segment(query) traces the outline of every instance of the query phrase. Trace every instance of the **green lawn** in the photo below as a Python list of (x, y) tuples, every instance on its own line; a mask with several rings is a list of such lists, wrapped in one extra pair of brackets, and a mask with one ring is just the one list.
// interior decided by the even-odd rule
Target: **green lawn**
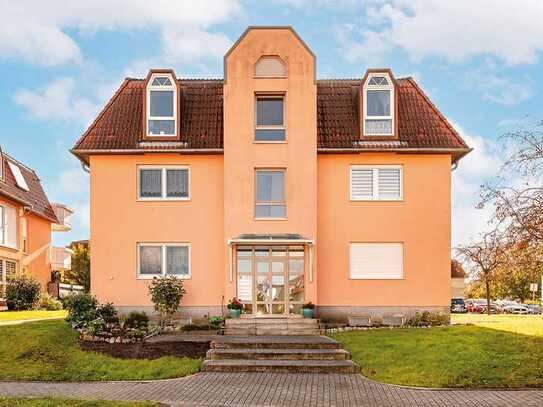
[(481, 314), (453, 314), (451, 317), (451, 323), (468, 324), (472, 324), (483, 327), (526, 335), (543, 337), (543, 315), (513, 315), (495, 314), (491, 315)]
[(62, 399), (40, 398), (30, 398), (26, 399), (18, 398), (0, 398), (0, 407), (158, 407), (163, 405), (159, 403), (143, 402), (123, 402), (101, 401), (93, 401), (71, 400)]
[[(384, 329), (346, 332), (330, 335), (335, 339), (343, 343), (346, 349), (352, 353), (353, 360), (359, 363), (365, 376), (382, 382), (413, 386), (432, 387), (528, 387), (543, 386), (543, 320), (539, 317), (494, 315), (490, 317), (478, 315), (469, 320), (476, 325), (468, 326), (457, 326), (423, 329)], [(459, 316), (459, 319), (467, 319), (472, 316)]]
[(0, 327), (0, 380), (31, 380), (64, 381), (129, 380), (159, 379), (185, 376), (199, 371), (201, 359), (166, 357), (154, 360), (136, 360), (118, 359), (105, 355), (80, 350), (77, 343), (77, 332), (71, 329), (65, 321), (59, 320), (31, 322), (25, 324)]
[(25, 320), (32, 320), (52, 318), (66, 318), (67, 312), (63, 310), (60, 311), (4, 311), (0, 312), (0, 324), (3, 322), (9, 322)]

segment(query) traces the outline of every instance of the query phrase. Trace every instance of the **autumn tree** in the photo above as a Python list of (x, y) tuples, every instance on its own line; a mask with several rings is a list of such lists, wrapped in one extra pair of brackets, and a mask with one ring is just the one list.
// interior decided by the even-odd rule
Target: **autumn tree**
[(467, 245), (462, 245), (456, 248), (456, 252), (460, 260), (467, 266), (474, 281), (479, 281), (484, 284), (485, 296), (487, 303), (487, 311), (490, 316), (491, 310), (490, 306), (491, 300), (491, 286), (495, 278), (495, 274), (504, 263), (506, 259), (504, 249), (504, 244), (502, 236), (497, 230), (482, 235), (480, 240)]
[(64, 280), (72, 284), (82, 285), (87, 293), (90, 291), (90, 251), (88, 245), (78, 244), (73, 247), (73, 252), (71, 262), (71, 270), (67, 270), (64, 275)]

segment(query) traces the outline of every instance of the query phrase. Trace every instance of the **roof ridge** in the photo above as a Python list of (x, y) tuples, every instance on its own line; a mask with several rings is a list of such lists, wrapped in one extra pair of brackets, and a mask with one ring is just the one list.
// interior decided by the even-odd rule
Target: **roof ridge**
[(119, 96), (122, 90), (127, 86), (130, 81), (130, 78), (125, 78), (120, 86), (115, 93), (105, 105), (97, 116), (81, 136), (77, 141), (73, 148), (73, 151), (77, 149), (91, 129), (93, 129), (97, 123), (102, 117), (108, 109)]
[(41, 181), (36, 172), (33, 168), (31, 168), (27, 165), (23, 163), (9, 154), (4, 151), (2, 151), (2, 156), (7, 158), (16, 164), (22, 167), (28, 171), (33, 173), (39, 181)]
[(417, 92), (421, 95), (434, 111), (442, 121), (451, 131), (456, 138), (458, 142), (460, 142), (464, 147), (468, 147), (464, 140), (462, 138), (454, 127), (453, 127), (442, 113), (423, 91), (412, 77), (406, 77), (407, 81), (411, 83), (415, 88)]

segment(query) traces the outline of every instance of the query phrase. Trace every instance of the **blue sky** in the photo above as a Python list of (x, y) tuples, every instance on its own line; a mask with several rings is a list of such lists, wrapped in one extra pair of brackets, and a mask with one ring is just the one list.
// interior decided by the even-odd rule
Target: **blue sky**
[(485, 226), (490, 210), (476, 210), (479, 185), (498, 171), (502, 152), (498, 148), (497, 137), (511, 129), (542, 118), (543, 48), (543, 1), (524, 0), (520, 8), (515, 0), (444, 1), (434, 0), (361, 1), (293, 0), (257, 1), (229, 0), (201, 1), (88, 0), (81, 2), (56, 0), (16, 1), (0, 0), (3, 22), (0, 29), (0, 119), (3, 124), (0, 134), (0, 143), (6, 151), (38, 171), (50, 199), (66, 203), (76, 210), (73, 232), (54, 235), (55, 244), (65, 244), (72, 240), (87, 238), (89, 234), (88, 177), (68, 151), (126, 76), (141, 77), (151, 68), (173, 67), (179, 77), (222, 77), (222, 55), (248, 25), (292, 25), (317, 56), (317, 74), (319, 78), (361, 78), (366, 69), (372, 67), (390, 67), (396, 76), (413, 76), (445, 115), (476, 150), (462, 162), (453, 176), (453, 243), (466, 242)]

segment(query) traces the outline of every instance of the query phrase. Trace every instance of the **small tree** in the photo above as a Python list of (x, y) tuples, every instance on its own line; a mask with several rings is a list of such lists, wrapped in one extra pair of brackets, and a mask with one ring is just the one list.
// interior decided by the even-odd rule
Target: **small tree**
[(6, 301), (8, 309), (13, 310), (29, 310), (34, 308), (38, 301), (41, 289), (40, 283), (33, 278), (25, 275), (11, 277), (8, 281), (6, 289)]
[(87, 293), (90, 291), (90, 251), (87, 245), (78, 244), (74, 247), (71, 262), (71, 270), (67, 270), (64, 275), (65, 280), (72, 284), (82, 285)]
[(457, 254), (465, 263), (469, 265), (475, 279), (481, 281), (484, 285), (487, 303), (487, 314), (491, 314), (490, 302), (491, 294), (491, 285), (497, 271), (504, 263), (506, 259), (502, 238), (498, 231), (493, 231), (482, 236), (481, 240), (468, 245), (460, 246), (456, 249)]
[(153, 278), (152, 282), (148, 289), (155, 309), (160, 315), (160, 324), (163, 325), (170, 322), (178, 308), (181, 301), (186, 291), (183, 286), (183, 281), (177, 277), (171, 276), (160, 278)]

